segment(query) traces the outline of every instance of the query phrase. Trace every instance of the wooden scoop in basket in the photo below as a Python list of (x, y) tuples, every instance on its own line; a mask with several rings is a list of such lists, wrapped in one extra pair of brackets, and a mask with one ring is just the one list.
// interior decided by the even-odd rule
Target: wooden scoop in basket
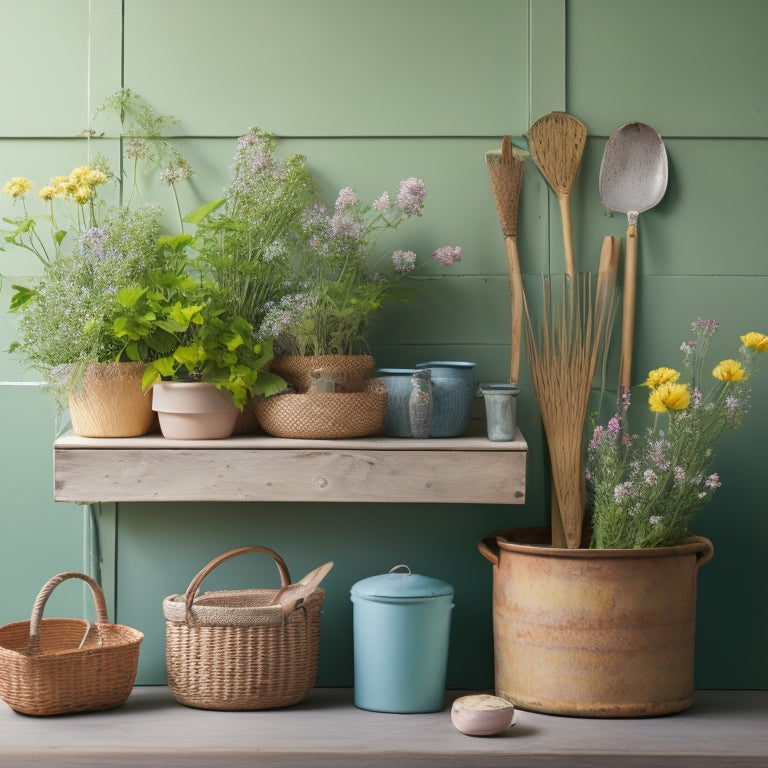
[(314, 591), (333, 566), (334, 562), (329, 562), (310, 572), (302, 579), (298, 582), (290, 584), (278, 590), (271, 603), (273, 605), (281, 605), (286, 616), (299, 604)]

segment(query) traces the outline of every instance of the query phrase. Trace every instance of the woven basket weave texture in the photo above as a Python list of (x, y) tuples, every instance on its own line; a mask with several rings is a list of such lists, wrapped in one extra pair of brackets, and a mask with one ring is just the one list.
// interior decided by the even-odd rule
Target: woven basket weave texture
[[(307, 697), (316, 683), (319, 659), (320, 615), (325, 592), (318, 587), (286, 614), (281, 606), (272, 604), (290, 584), (290, 577), (282, 559), (269, 548), (253, 546), (230, 551), (211, 562), (197, 575), (184, 595), (172, 595), (162, 603), (166, 622), (166, 657), (169, 688), (178, 702), (191, 707), (214, 710), (255, 710), (284, 707), (299, 703)], [(282, 577), (282, 589), (223, 590), (196, 595), (202, 579), (224, 560), (248, 552), (262, 552), (274, 557)]]
[[(123, 704), (129, 696), (135, 682), (142, 633), (130, 627), (108, 623), (103, 595), (96, 582), (83, 574), (68, 572), (55, 576), (43, 587), (35, 603), (30, 621), (16, 622), (0, 627), (0, 695), (12, 709), (27, 715), (49, 715), (109, 709)], [(42, 618), (43, 605), (55, 586), (70, 578), (78, 578), (86, 582), (93, 592), (97, 608), (97, 622), (93, 624), (81, 619)]]

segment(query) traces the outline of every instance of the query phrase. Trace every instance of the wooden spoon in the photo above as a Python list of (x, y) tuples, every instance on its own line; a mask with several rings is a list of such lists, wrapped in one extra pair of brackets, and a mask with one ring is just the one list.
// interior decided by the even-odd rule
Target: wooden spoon
[(530, 127), (528, 133), (529, 148), (535, 163), (559, 200), (564, 240), (566, 273), (572, 278), (575, 274), (575, 262), (573, 250), (570, 213), (570, 196), (582, 157), (587, 137), (587, 130), (584, 124), (576, 118), (564, 112), (552, 112), (536, 120)]

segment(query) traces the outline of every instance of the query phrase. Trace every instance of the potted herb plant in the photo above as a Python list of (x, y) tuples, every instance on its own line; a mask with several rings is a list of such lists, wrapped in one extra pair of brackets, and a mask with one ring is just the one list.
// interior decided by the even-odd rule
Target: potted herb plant
[[(375, 359), (368, 353), (365, 334), (373, 315), (392, 301), (414, 300), (405, 278), (417, 267), (417, 255), (414, 251), (397, 250), (380, 253), (376, 247), (380, 236), (386, 231), (395, 229), (405, 220), (422, 215), (426, 188), (420, 179), (410, 178), (401, 182), (397, 195), (392, 200), (386, 191), (370, 204), (363, 204), (351, 186), (340, 189), (332, 210), (322, 203), (316, 203), (303, 212), (302, 223), (307, 243), (287, 282), (283, 295), (269, 305), (262, 324), (262, 332), (272, 337), (281, 353), (271, 367), (290, 383), (299, 395), (321, 391), (326, 394), (344, 395), (365, 393), (368, 379), (375, 369)], [(268, 402), (257, 403), (257, 415), (267, 431), (284, 436), (279, 423), (284, 417), (292, 421), (294, 408), (306, 402), (290, 395), (282, 395)], [(433, 251), (433, 257), (448, 268), (461, 259), (461, 248), (446, 246)], [(363, 419), (356, 429), (350, 428), (355, 437), (382, 429), (377, 415), (371, 420)], [(343, 427), (345, 407), (338, 396), (339, 427), (324, 437), (340, 436)], [(382, 395), (370, 391), (371, 408), (380, 412)], [(324, 397), (321, 403), (330, 408), (334, 399)], [(301, 436), (293, 429), (290, 436)]]
[(710, 540), (690, 534), (695, 515), (708, 503), (722, 482), (714, 470), (715, 446), (726, 433), (738, 427), (748, 409), (751, 381), (760, 354), (768, 351), (768, 336), (753, 331), (742, 336), (738, 359), (725, 359), (709, 371), (704, 360), (718, 322), (699, 319), (692, 324), (692, 336), (681, 344), (688, 381), (678, 370), (663, 366), (650, 372), (645, 382), (653, 424), (637, 433), (629, 427), (630, 405), (627, 393), (621, 397), (618, 412), (604, 425), (596, 426), (588, 446), (586, 468), (591, 504), (591, 535), (587, 530), (583, 547), (569, 548), (549, 546), (549, 529), (506, 531), (480, 541), (480, 551), (494, 566), (494, 629), (497, 650), (496, 688), (523, 708), (558, 714), (605, 717), (662, 715), (686, 709), (694, 702), (694, 650), (697, 571), (714, 554)]
[(115, 298), (123, 309), (112, 322), (112, 337), (122, 343), (120, 354), (132, 360), (149, 360), (142, 379), (142, 387), (153, 391), (153, 409), (159, 413), (160, 427), (165, 437), (179, 439), (227, 438), (233, 431), (238, 411), (242, 411), (252, 394), (270, 395), (283, 389), (286, 383), (265, 369), (272, 357), (272, 340), (261, 341), (256, 338), (253, 326), (245, 317), (232, 313), (226, 292), (208, 275), (195, 272), (196, 263), (187, 252), (191, 235), (160, 238), (160, 246), (165, 252), (165, 268), (148, 272), (141, 281), (120, 291)]
[[(130, 200), (120, 205), (109, 205), (102, 191), (116, 179), (104, 157), (97, 154), (90, 164), (75, 168), (68, 176), (55, 176), (33, 196), (33, 183), (24, 177), (13, 177), (3, 189), (21, 210), (18, 216), (6, 217), (5, 243), (34, 255), (42, 267), (42, 275), (28, 285), (15, 285), (10, 309), (18, 315), (19, 338), (10, 348), (41, 373), (63, 409), (68, 404), (74, 431), (81, 436), (120, 437), (144, 434), (154, 422), (149, 399), (140, 384), (147, 360), (130, 360), (122, 354), (122, 342), (112, 336), (112, 321), (122, 309), (116, 297), (121, 290), (141, 280), (151, 271), (164, 268), (165, 249), (160, 246), (162, 208), (158, 205), (130, 204)], [(117, 112), (127, 137), (125, 156), (134, 158), (133, 190), (138, 163), (165, 163), (162, 174), (172, 185), (187, 178), (191, 171), (185, 159), (158, 135), (168, 119), (126, 88), (109, 97), (100, 110)]]

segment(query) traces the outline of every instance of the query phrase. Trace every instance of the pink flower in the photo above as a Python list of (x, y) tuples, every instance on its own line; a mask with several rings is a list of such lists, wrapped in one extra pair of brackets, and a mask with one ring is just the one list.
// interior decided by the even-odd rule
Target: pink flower
[(358, 195), (351, 187), (347, 186), (340, 190), (335, 204), (335, 210), (339, 213), (349, 206), (357, 203), (359, 199)]
[(371, 207), (377, 210), (384, 211), (391, 209), (392, 204), (389, 197), (389, 193), (385, 190), (380, 197), (371, 204)]
[(398, 206), (406, 215), (412, 215), (421, 216), (423, 209), (423, 200), (426, 194), (425, 186), (422, 180), (414, 177), (411, 177), (400, 182), (400, 188), (395, 200)]
[(447, 267), (451, 267), (460, 261), (462, 256), (462, 251), (461, 247), (443, 246), (433, 252), (432, 257)]

